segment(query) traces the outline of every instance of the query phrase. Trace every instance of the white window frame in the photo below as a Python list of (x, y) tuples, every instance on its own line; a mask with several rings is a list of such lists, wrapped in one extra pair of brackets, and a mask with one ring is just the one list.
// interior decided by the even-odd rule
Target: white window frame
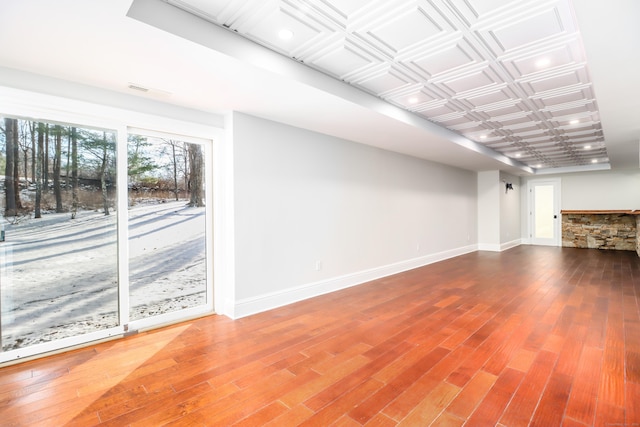
[(126, 161), (117, 161), (118, 233), (119, 304), (120, 324), (116, 327), (0, 353), (0, 363), (34, 357), (68, 348), (87, 345), (92, 342), (121, 336), (134, 330), (142, 330), (217, 312), (222, 314), (225, 290), (233, 285), (225, 277), (230, 269), (223, 267), (223, 262), (233, 266), (233, 261), (222, 254), (234, 254), (227, 249), (234, 246), (229, 232), (221, 232), (227, 227), (226, 218), (232, 218), (233, 206), (225, 207), (224, 203), (233, 199), (229, 192), (233, 185), (229, 181), (232, 169), (228, 162), (230, 150), (225, 150), (225, 133), (223, 129), (210, 125), (176, 119), (56, 96), (0, 86), (0, 115), (20, 117), (37, 120), (75, 124), (82, 126), (113, 130), (117, 132), (117, 159), (127, 159), (127, 133), (160, 134), (171, 134), (182, 140), (205, 141), (207, 204), (206, 218), (208, 234), (206, 245), (208, 280), (207, 298), (205, 306), (196, 307), (192, 310), (183, 310), (129, 323), (128, 290), (128, 247), (127, 178)]

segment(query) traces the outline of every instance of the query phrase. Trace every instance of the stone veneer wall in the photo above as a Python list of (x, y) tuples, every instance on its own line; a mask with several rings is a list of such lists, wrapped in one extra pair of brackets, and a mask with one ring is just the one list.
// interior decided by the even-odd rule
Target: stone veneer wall
[(637, 230), (640, 223), (640, 216), (611, 213), (609, 214), (562, 214), (562, 245), (565, 247), (588, 248), (637, 251), (640, 256), (640, 244), (637, 238)]

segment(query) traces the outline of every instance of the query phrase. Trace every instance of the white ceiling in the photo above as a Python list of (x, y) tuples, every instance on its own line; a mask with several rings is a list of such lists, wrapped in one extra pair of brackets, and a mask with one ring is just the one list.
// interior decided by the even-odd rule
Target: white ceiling
[[(20, 70), (209, 112), (240, 111), (352, 140), (472, 170), (502, 169), (517, 174), (601, 168), (638, 168), (640, 129), (640, 31), (633, 21), (640, 13), (640, 2), (632, 0), (582, 0), (573, 5), (567, 0), (268, 0), (172, 0), (173, 6), (161, 0), (25, 0), (0, 2), (0, 64), (6, 80)], [(282, 41), (276, 34), (284, 26), (294, 32), (292, 40)], [(131, 83), (151, 89), (146, 94), (129, 88)], [(539, 67), (535, 62), (547, 57), (549, 66)]]

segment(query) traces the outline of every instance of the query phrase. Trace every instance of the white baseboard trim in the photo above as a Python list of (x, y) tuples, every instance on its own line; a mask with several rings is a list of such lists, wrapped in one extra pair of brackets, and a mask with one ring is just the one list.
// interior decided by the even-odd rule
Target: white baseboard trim
[(477, 245), (467, 246), (437, 253), (363, 271), (336, 277), (283, 290), (236, 301), (232, 310), (226, 314), (235, 319), (266, 311), (300, 301), (361, 284), (374, 280), (465, 254), (477, 251)]
[(522, 244), (521, 239), (517, 239), (512, 241), (500, 244), (484, 244), (482, 243), (478, 244), (478, 250), (482, 251), (486, 251), (501, 252), (508, 249), (518, 246)]
[(479, 243), (478, 246), (478, 250), (481, 251), (487, 251), (500, 252), (501, 250), (501, 245), (499, 244), (495, 244)]
[(517, 239), (509, 242), (504, 243), (500, 245), (501, 249), (501, 251), (504, 251), (521, 245), (521, 239)]

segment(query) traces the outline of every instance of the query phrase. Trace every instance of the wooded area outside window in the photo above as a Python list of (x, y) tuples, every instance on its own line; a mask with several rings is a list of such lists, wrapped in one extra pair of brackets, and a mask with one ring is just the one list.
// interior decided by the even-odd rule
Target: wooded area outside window
[(128, 144), (129, 280), (130, 320), (137, 320), (207, 304), (206, 232), (206, 196), (204, 151), (206, 147), (200, 144), (187, 142), (167, 136), (163, 138), (128, 134)]
[(0, 114), (0, 278), (0, 362), (37, 354), (131, 331), (137, 327), (169, 322), (212, 311), (211, 177), (208, 168), (211, 146), (205, 140), (155, 132), (130, 132), (120, 123), (111, 128), (4, 114)]
[(3, 116), (0, 126), (0, 177), (0, 209), (4, 238), (0, 245), (0, 268), (2, 272), (0, 287), (0, 334), (3, 352), (118, 326), (117, 222), (114, 213), (117, 208), (116, 133), (108, 129), (99, 129)]

